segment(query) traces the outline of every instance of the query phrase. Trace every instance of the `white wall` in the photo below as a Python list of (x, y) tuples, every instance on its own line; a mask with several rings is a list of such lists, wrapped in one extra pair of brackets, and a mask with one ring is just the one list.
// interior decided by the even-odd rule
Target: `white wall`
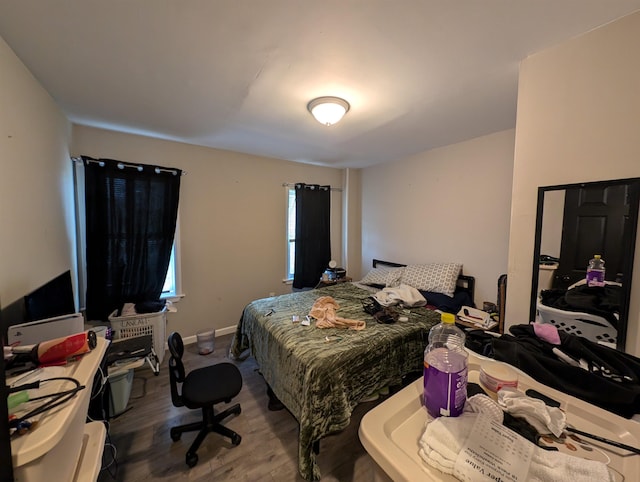
[(72, 181), (72, 172), (67, 145), (71, 129), (70, 124), (47, 93), (33, 77), (4, 41), (0, 37), (0, 106), (0, 163), (2, 170), (0, 182), (0, 302), (5, 308), (32, 290), (68, 269), (75, 273), (75, 236)]
[(564, 190), (548, 191), (544, 195), (543, 212), (544, 214), (541, 229), (541, 239), (540, 254), (544, 254), (559, 258), (560, 254), (562, 235), (563, 216), (565, 196)]
[[(640, 176), (640, 56), (637, 49), (640, 44), (640, 12), (527, 58), (521, 65), (520, 74), (509, 251), (506, 324), (528, 323), (537, 192), (539, 186), (634, 177)], [(626, 351), (640, 355), (640, 256), (636, 255), (635, 260), (628, 337)]]
[(398, 161), (363, 169), (362, 176), (362, 262), (364, 271), (371, 266), (372, 258), (405, 263), (462, 262), (464, 273), (476, 277), (475, 303), (481, 307), (483, 301), (496, 302), (498, 277), (507, 272), (507, 257), (514, 141), (514, 130), (507, 130), (461, 143), (429, 151)]
[(344, 211), (343, 222), (343, 262), (348, 276), (355, 280), (362, 278), (362, 268), (361, 264), (362, 248), (361, 203), (362, 190), (361, 187), (361, 169), (348, 168), (344, 170), (344, 181), (345, 191), (343, 196), (344, 202), (343, 213)]
[[(508, 246), (507, 324), (528, 323), (537, 186), (640, 176), (640, 94), (640, 55), (640, 13), (636, 13), (524, 60), (521, 66), (514, 161), (514, 131), (506, 131), (357, 172), (355, 188), (362, 188), (362, 262), (366, 270), (373, 257), (408, 262), (460, 260), (466, 272), (477, 277), (476, 302), (495, 299), (497, 277), (507, 270), (505, 255)], [(187, 170), (181, 206), (183, 233), (183, 281), (187, 299), (182, 302), (180, 318), (193, 334), (198, 328), (235, 325), (243, 303), (272, 291), (279, 293), (289, 289), (279, 282), (284, 261), (276, 251), (284, 230), (284, 207), (274, 216), (285, 199), (280, 183), (302, 181), (342, 185), (343, 172), (85, 128), (75, 128), (74, 154), (115, 157), (133, 161), (167, 163)], [(0, 161), (5, 169), (0, 179), (0, 221), (3, 227), (0, 239), (0, 301), (5, 306), (75, 263), (70, 166), (67, 149), (70, 126), (58, 108), (2, 40), (0, 40), (0, 103)], [(627, 351), (640, 355), (640, 255), (636, 260)], [(234, 198), (237, 188), (247, 188), (250, 198)], [(342, 244), (333, 240), (334, 253), (341, 252)], [(357, 255), (349, 251), (349, 269)], [(342, 229), (340, 218), (334, 234)], [(237, 230), (238, 236), (224, 235)]]
[[(266, 297), (272, 292), (279, 294), (290, 292), (290, 286), (282, 283), (285, 272), (286, 206), (286, 190), (281, 184), (288, 182), (302, 182), (326, 184), (342, 189), (343, 173), (341, 169), (318, 167), (274, 159), (254, 156), (74, 125), (72, 155), (85, 155), (180, 168), (188, 173), (182, 178), (179, 210), (180, 222), (180, 251), (182, 270), (182, 288), (186, 296), (179, 304), (177, 313), (169, 315), (169, 330), (180, 330), (184, 337), (203, 329), (222, 329), (236, 325), (246, 304), (254, 299)], [(342, 193), (333, 191), (331, 196), (332, 210), (332, 257), (342, 263)]]

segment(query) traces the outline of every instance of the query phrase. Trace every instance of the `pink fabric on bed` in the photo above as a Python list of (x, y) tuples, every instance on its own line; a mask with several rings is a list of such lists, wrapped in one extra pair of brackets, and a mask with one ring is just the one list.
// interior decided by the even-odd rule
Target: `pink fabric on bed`
[(365, 321), (348, 319), (337, 316), (336, 312), (339, 308), (338, 303), (331, 296), (322, 296), (316, 300), (309, 313), (310, 316), (316, 319), (316, 327), (321, 328), (346, 328), (356, 330), (363, 330), (366, 326)]

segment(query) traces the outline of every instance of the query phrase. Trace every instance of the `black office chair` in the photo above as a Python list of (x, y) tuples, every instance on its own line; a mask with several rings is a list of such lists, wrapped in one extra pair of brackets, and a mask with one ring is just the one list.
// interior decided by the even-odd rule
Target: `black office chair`
[[(241, 374), (237, 367), (230, 363), (221, 363), (196, 369), (185, 375), (185, 370), (182, 360), (184, 352), (184, 345), (180, 333), (174, 332), (168, 337), (168, 344), (171, 355), (169, 362), (169, 369), (172, 404), (177, 407), (185, 406), (190, 409), (202, 408), (203, 420), (196, 422), (170, 428), (170, 435), (173, 441), (179, 440), (183, 432), (199, 430), (199, 433), (186, 454), (186, 463), (190, 468), (197, 464), (198, 458), (196, 451), (208, 433), (215, 432), (230, 438), (232, 445), (238, 445), (241, 441), (241, 436), (219, 423), (232, 414), (241, 414), (241, 408), (239, 403), (222, 412), (215, 414), (213, 406), (222, 402), (229, 403), (240, 391), (242, 387), (242, 379)], [(182, 384), (180, 394), (178, 390), (178, 384)]]

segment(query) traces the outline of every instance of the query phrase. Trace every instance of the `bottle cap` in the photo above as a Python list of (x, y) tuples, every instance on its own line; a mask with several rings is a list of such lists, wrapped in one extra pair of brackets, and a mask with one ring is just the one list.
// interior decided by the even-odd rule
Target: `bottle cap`
[(441, 319), (442, 323), (450, 324), (454, 324), (455, 322), (455, 317), (453, 314), (449, 313), (442, 313), (441, 315)]
[(601, 257), (601, 255), (597, 254), (595, 255), (594, 256), (595, 259), (600, 259)]

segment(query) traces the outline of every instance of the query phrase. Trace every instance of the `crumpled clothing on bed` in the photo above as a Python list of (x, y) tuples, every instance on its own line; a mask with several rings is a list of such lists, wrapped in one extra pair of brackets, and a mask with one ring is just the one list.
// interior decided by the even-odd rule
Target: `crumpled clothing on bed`
[(401, 304), (406, 307), (418, 307), (426, 305), (427, 301), (421, 293), (415, 288), (409, 285), (402, 284), (396, 287), (387, 287), (375, 294), (374, 297), (382, 306), (389, 306), (399, 304)]
[(340, 308), (338, 304), (331, 296), (324, 296), (317, 299), (309, 312), (309, 316), (316, 319), (316, 328), (346, 328), (356, 330), (363, 330), (366, 326), (366, 322), (359, 320), (355, 320), (338, 317), (335, 312)]

